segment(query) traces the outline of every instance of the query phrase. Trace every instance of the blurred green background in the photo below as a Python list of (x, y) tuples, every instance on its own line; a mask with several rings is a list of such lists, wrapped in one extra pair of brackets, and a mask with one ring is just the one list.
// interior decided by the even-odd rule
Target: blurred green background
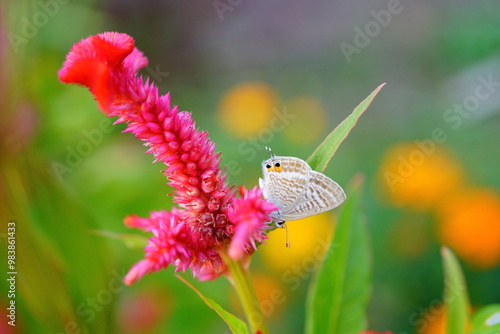
[[(325, 173), (345, 187), (357, 172), (366, 175), (365, 194), (366, 218), (372, 234), (373, 262), (373, 294), (368, 313), (370, 329), (400, 333), (441, 333), (443, 284), (439, 246), (444, 243), (450, 245), (462, 261), (473, 306), (500, 302), (500, 3), (492, 1), (256, 1), (80, 1), (44, 0), (36, 1), (5, 1), (0, 4), (0, 67), (1, 269), (6, 263), (6, 223), (16, 221), (17, 261), (17, 327), (6, 326), (7, 280), (0, 280), (1, 333), (230, 333), (225, 324), (193, 292), (174, 277), (172, 268), (146, 277), (129, 288), (119, 282), (128, 269), (143, 256), (143, 251), (95, 232), (136, 233), (123, 227), (123, 218), (131, 213), (147, 216), (150, 211), (170, 208), (172, 204), (161, 164), (152, 164), (141, 143), (100, 113), (88, 90), (59, 83), (56, 73), (72, 45), (87, 36), (106, 31), (130, 33), (151, 63), (141, 74), (154, 80), (181, 110), (191, 111), (200, 129), (207, 130), (226, 164), (230, 183), (254, 187), (261, 173), (260, 162), (266, 158), (265, 145), (277, 154), (307, 158), (327, 134), (380, 83), (388, 82), (336, 154)], [(316, 258), (312, 255), (332, 236), (336, 212), (289, 223), (292, 247), (286, 250), (282, 231), (271, 232), (269, 244), (260, 247), (251, 265), (256, 285), (273, 333), (303, 333), (305, 295)], [(194, 282), (200, 290), (237, 314), (241, 314), (235, 294), (225, 278), (210, 282)], [(285, 300), (270, 302), (273, 291), (284, 291)]]

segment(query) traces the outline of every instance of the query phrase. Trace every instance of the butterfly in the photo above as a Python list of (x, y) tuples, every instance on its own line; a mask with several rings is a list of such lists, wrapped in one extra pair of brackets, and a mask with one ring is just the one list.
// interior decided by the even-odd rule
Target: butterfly
[[(285, 221), (296, 220), (328, 211), (342, 204), (346, 198), (344, 191), (338, 184), (328, 177), (321, 173), (313, 170), (306, 161), (295, 157), (284, 157), (274, 155), (270, 149), (266, 146), (266, 150), (270, 153), (270, 158), (262, 163), (263, 179), (259, 178), (259, 184), (265, 198), (273, 203), (279, 209), (271, 213), (271, 217), (278, 227), (286, 228)], [(289, 245), (287, 236), (287, 247)]]

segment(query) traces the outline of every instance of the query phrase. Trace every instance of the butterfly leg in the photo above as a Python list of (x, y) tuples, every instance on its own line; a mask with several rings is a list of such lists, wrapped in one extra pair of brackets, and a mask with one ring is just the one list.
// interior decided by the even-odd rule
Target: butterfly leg
[(286, 247), (290, 247), (288, 231), (288, 229), (285, 221), (281, 220), (277, 220), (276, 223), (277, 227), (281, 228), (285, 228), (286, 232)]

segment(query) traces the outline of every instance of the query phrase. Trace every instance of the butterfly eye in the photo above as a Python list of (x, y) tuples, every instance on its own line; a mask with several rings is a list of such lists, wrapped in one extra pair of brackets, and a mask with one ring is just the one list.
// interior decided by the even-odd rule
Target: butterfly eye
[(269, 169), (273, 166), (271, 164), (267, 164), (266, 167), (268, 169)]
[(276, 162), (275, 165), (275, 167), (279, 168), (281, 166), (280, 162)]

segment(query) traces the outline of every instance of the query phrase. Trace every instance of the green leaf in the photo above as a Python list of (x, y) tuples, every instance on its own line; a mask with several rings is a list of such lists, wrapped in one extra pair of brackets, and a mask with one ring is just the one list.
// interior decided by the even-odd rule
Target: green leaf
[(442, 247), (441, 251), (443, 259), (445, 281), (444, 300), (446, 305), (447, 319), (447, 334), (466, 334), (469, 320), (468, 317), (468, 313), (470, 309), (467, 290), (464, 277), (459, 263), (452, 251), (447, 247)]
[(500, 304), (492, 304), (483, 307), (477, 311), (474, 315), (472, 319), (472, 330), (469, 334), (500, 334)]
[(371, 289), (370, 282), (371, 263), (368, 230), (360, 210), (361, 192), (357, 186), (352, 192), (345, 203), (339, 217), (333, 240), (315, 279), (311, 283), (308, 294), (308, 304), (306, 316), (306, 333), (311, 334), (321, 333), (344, 334), (356, 334), (366, 329), (367, 321), (365, 315)]
[(149, 239), (141, 235), (130, 233), (117, 233), (108, 231), (100, 230), (92, 230), (95, 234), (109, 238), (123, 241), (126, 246), (131, 249), (143, 249), (147, 244), (148, 240)]
[(197, 293), (207, 306), (214, 310), (226, 323), (229, 327), (232, 333), (237, 334), (249, 334), (248, 328), (244, 322), (237, 317), (223, 309), (219, 304), (212, 299), (203, 295), (200, 291), (185, 279), (178, 275), (175, 276), (180, 279), (180, 280)]
[(376, 88), (373, 92), (354, 109), (352, 113), (333, 130), (318, 147), (307, 160), (312, 169), (320, 172), (324, 171), (333, 156), (340, 145), (347, 136), (351, 130), (356, 124), (359, 118), (367, 108), (368, 108), (375, 97), (385, 84), (385, 82)]

